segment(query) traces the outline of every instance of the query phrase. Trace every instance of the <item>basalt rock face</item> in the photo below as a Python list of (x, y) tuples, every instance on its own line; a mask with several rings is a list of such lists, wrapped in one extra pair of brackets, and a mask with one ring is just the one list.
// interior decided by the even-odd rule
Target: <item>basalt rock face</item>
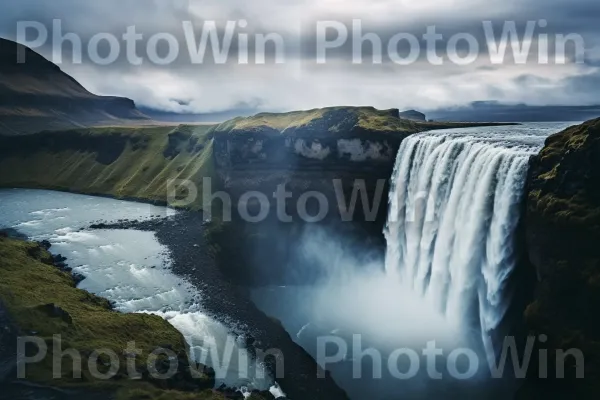
[(136, 108), (133, 100), (119, 97), (99, 96), (90, 93), (74, 79), (62, 71), (59, 67), (25, 46), (0, 38), (0, 134), (13, 135), (32, 133), (43, 130), (60, 129), (101, 125), (115, 125), (134, 122), (140, 123), (150, 119)]
[[(289, 283), (290, 274), (295, 277), (307, 277), (306, 266), (294, 251), (294, 246), (305, 234), (305, 227), (316, 222), (332, 231), (348, 233), (350, 242), (361, 237), (374, 238), (376, 247), (382, 255), (386, 245), (382, 234), (387, 215), (389, 184), (400, 143), (409, 135), (426, 130), (475, 126), (467, 123), (437, 123), (409, 120), (401, 117), (398, 109), (380, 110), (370, 107), (334, 107), (278, 114), (263, 113), (247, 118), (237, 118), (219, 125), (213, 129), (214, 152), (213, 156), (216, 173), (223, 190), (232, 198), (234, 223), (215, 233), (215, 239), (223, 249), (221, 253), (227, 258), (220, 263), (229, 269), (230, 275), (245, 283)], [(297, 264), (302, 273), (286, 270), (286, 266)], [(238, 212), (240, 208), (253, 218), (246, 218)], [(279, 190), (287, 192), (285, 198), (276, 196)], [(254, 196), (247, 196), (258, 191), (263, 201)], [(255, 216), (259, 222), (252, 221)]]
[[(562, 369), (564, 363), (565, 379), (536, 379), (543, 367), (535, 355), (532, 360), (535, 368), (530, 368), (530, 378), (518, 394), (525, 399), (547, 396), (554, 398), (596, 398), (600, 395), (600, 320), (599, 316), (600, 304), (600, 118), (567, 129), (548, 138), (545, 147), (538, 156), (533, 159), (530, 171), (526, 223), (527, 243), (530, 259), (536, 270), (538, 281), (535, 299), (526, 310), (526, 321), (531, 334), (548, 336), (547, 348), (548, 352), (548, 377), (557, 378), (556, 368)], [(563, 360), (555, 351), (560, 349), (566, 351), (573, 348), (581, 350), (585, 358), (585, 365), (576, 363), (575, 357), (568, 357)], [(585, 379), (576, 379), (577, 371), (585, 373)]]
[[(248, 118), (239, 118), (220, 125), (214, 130), (214, 157), (216, 170), (224, 189), (231, 197), (235, 206), (242, 204), (251, 216), (260, 215), (262, 206), (268, 214), (264, 220), (248, 223), (233, 206), (233, 222), (215, 234), (214, 238), (223, 249), (222, 265), (227, 266), (229, 274), (241, 282), (253, 284), (306, 283), (308, 266), (299, 259), (294, 246), (304, 234), (306, 222), (318, 222), (323, 225), (344, 224), (337, 231), (347, 231), (346, 226), (353, 225), (371, 231), (363, 236), (380, 237), (383, 250), (382, 228), (386, 217), (389, 182), (398, 148), (403, 138), (420, 129), (415, 123), (399, 118), (397, 110), (378, 110), (371, 108), (339, 107), (281, 114), (261, 114)], [(255, 198), (244, 197), (249, 192), (259, 192), (268, 198), (268, 204)], [(349, 216), (345, 213), (350, 205), (353, 191), (356, 196), (355, 213)], [(281, 187), (289, 194), (279, 203), (273, 196)], [(302, 273), (290, 273), (291, 264), (302, 264)], [(375, 212), (365, 216), (363, 204)]]
[(261, 190), (276, 189), (276, 185), (287, 184), (294, 194), (314, 190), (322, 192), (330, 199), (335, 201), (333, 179), (347, 179), (343, 184), (350, 188), (360, 180), (364, 181), (368, 190), (372, 190), (379, 179), (387, 180), (391, 175), (398, 149), (402, 140), (411, 134), (432, 129), (454, 128), (477, 125), (465, 123), (435, 123), (416, 121), (401, 118), (398, 109), (380, 110), (370, 107), (334, 107), (278, 114), (261, 113), (249, 118), (237, 118), (216, 126), (213, 131), (215, 166), (228, 191), (234, 197), (249, 190)]
[(325, 169), (329, 167), (341, 169), (366, 167), (375, 168), (392, 163), (400, 142), (407, 135), (419, 129), (413, 123), (399, 118), (397, 110), (380, 111), (370, 108), (339, 107), (281, 114), (261, 114), (248, 118), (238, 118), (217, 126), (215, 133), (215, 157), (218, 167), (226, 169), (295, 169)]

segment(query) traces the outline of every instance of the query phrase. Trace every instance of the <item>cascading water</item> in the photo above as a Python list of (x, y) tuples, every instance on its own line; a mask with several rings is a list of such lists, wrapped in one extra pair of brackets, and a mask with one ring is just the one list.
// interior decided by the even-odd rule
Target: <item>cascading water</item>
[[(312, 226), (295, 245), (302, 254), (307, 265), (321, 267), (326, 278), (314, 286), (260, 288), (253, 293), (254, 300), (263, 311), (278, 318), (297, 342), (318, 359), (318, 338), (335, 336), (337, 343), (347, 344), (341, 351), (343, 361), (326, 365), (336, 382), (345, 389), (351, 399), (385, 400), (402, 398), (411, 399), (473, 398), (500, 399), (512, 398), (517, 384), (511, 377), (509, 364), (502, 379), (490, 379), (488, 365), (497, 366), (498, 347), (489, 347), (506, 332), (503, 320), (513, 301), (514, 276), (520, 256), (515, 237), (518, 227), (529, 158), (541, 148), (546, 137), (569, 125), (561, 123), (528, 123), (519, 126), (458, 129), (417, 134), (404, 139), (399, 152), (393, 176), (387, 230), (387, 255), (384, 269), (379, 257), (359, 259), (353, 255), (359, 252), (366, 254), (372, 249), (369, 245), (358, 246), (331, 228)], [(459, 362), (461, 371), (475, 369), (475, 375), (468, 379), (456, 378), (448, 367), (455, 362), (454, 351), (466, 349), (476, 354), (477, 362)], [(369, 350), (360, 379), (355, 379), (355, 366), (362, 362), (360, 349), (378, 350), (384, 367), (381, 375), (375, 378), (373, 352)], [(434, 363), (443, 376), (442, 380), (429, 374), (429, 361), (424, 352), (431, 343), (443, 351)], [(402, 372), (411, 370), (411, 366), (418, 365), (416, 377), (401, 380), (385, 371), (386, 363), (397, 363)], [(399, 351), (413, 351), (422, 356), (419, 363), (391, 357)]]
[(397, 159), (392, 179), (389, 216), (385, 234), (387, 240), (386, 273), (401, 281), (434, 307), (454, 326), (480, 329), (484, 345), (488, 346), (487, 335), (499, 327), (511, 303), (512, 294), (508, 282), (518, 260), (515, 238), (528, 166), (528, 160), (541, 144), (541, 136), (488, 134), (472, 130), (432, 132), (412, 136), (403, 141)]

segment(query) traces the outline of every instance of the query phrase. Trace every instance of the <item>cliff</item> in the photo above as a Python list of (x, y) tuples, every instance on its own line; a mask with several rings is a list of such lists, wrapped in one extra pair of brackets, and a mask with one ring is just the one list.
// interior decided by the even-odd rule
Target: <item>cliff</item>
[[(226, 229), (222, 237), (224, 253), (236, 258), (222, 262), (235, 278), (249, 282), (279, 281), (282, 269), (278, 267), (291, 257), (289, 242), (303, 233), (294, 225), (277, 220), (277, 202), (273, 200), (269, 203), (271, 219), (260, 224), (246, 224), (240, 220), (237, 206), (245, 193), (256, 190), (271, 199), (281, 184), (291, 195), (285, 202), (286, 211), (299, 223), (297, 205), (304, 194), (313, 191), (323, 194), (330, 205), (325, 220), (336, 224), (342, 219), (339, 196), (343, 195), (344, 207), (349, 204), (353, 191), (364, 187), (368, 203), (359, 195), (352, 221), (383, 244), (382, 230), (386, 218), (390, 178), (398, 148), (403, 139), (413, 133), (426, 130), (478, 125), (466, 123), (434, 123), (410, 121), (400, 118), (397, 110), (379, 110), (369, 107), (335, 107), (280, 114), (261, 114), (246, 118), (236, 118), (216, 126), (184, 125), (176, 127), (160, 126), (91, 128), (51, 131), (21, 136), (0, 136), (0, 187), (18, 187), (51, 189), (148, 201), (164, 204), (169, 200), (169, 182), (189, 181), (196, 187), (191, 191), (187, 185), (174, 185), (175, 200), (169, 204), (198, 210), (204, 208), (204, 178), (211, 178), (212, 193), (223, 188), (232, 199), (234, 220), (241, 223)], [(255, 200), (245, 203), (250, 215), (258, 215), (261, 205)], [(365, 218), (364, 207), (371, 209), (376, 204), (375, 217)], [(243, 243), (244, 249), (228, 252), (227, 245)], [(309, 201), (306, 208), (310, 215), (316, 215), (315, 202)], [(341, 193), (334, 184), (334, 179), (340, 184)], [(216, 210), (215, 220), (221, 216)]]
[[(328, 199), (336, 201), (332, 179), (341, 179), (345, 190), (351, 191), (358, 180), (364, 181), (369, 192), (373, 191), (379, 180), (387, 181), (391, 175), (398, 149), (402, 140), (411, 134), (428, 130), (490, 125), (486, 124), (421, 122), (401, 118), (397, 109), (380, 110), (370, 107), (332, 107), (327, 108), (278, 114), (264, 113), (245, 118), (236, 118), (216, 126), (213, 130), (214, 142), (214, 161), (219, 176), (234, 199), (250, 190), (259, 190), (265, 193), (273, 193), (278, 185), (285, 184), (293, 195), (292, 202), (305, 192), (315, 190), (325, 194)], [(385, 214), (385, 206), (380, 209)]]
[(428, 130), (493, 125), (489, 124), (453, 123), (419, 121), (402, 118), (398, 109), (378, 110), (372, 107), (332, 107), (326, 108), (277, 114), (263, 113), (248, 118), (236, 118), (218, 125), (214, 130), (215, 142), (215, 153), (217, 165), (222, 168), (245, 169), (250, 165), (254, 169), (263, 169), (272, 167), (302, 169), (317, 167), (321, 169), (334, 165), (345, 168), (375, 168), (393, 163), (400, 143), (407, 135)]
[[(189, 126), (169, 127), (162, 126), (133, 128), (119, 127), (95, 128), (41, 133), (23, 136), (0, 136), (0, 187), (18, 187), (50, 189), (134, 199), (166, 204), (168, 199), (169, 180), (175, 179), (188, 180), (197, 183), (201, 195), (203, 177), (214, 177), (214, 164), (212, 160), (212, 141), (208, 132), (211, 126)], [(184, 206), (194, 209), (200, 209), (202, 197), (198, 196), (194, 201)], [(177, 195), (187, 196), (179, 187)], [(173, 200), (172, 205), (176, 206), (177, 202)]]
[(536, 379), (537, 369), (532, 370), (530, 380), (521, 391), (521, 399), (536, 398), (546, 395), (555, 398), (597, 398), (600, 393), (600, 320), (598, 316), (600, 304), (600, 118), (567, 129), (548, 138), (544, 148), (532, 161), (529, 180), (526, 223), (527, 242), (530, 259), (535, 267), (538, 278), (538, 284), (534, 300), (526, 310), (526, 322), (532, 334), (548, 335), (549, 363), (548, 369), (552, 375), (558, 360), (553, 355), (556, 349), (580, 349), (585, 356), (585, 379), (575, 379), (577, 369), (573, 357), (566, 360), (566, 379)]
[(74, 79), (62, 71), (59, 67), (32, 50), (14, 42), (0, 38), (0, 134), (13, 135), (32, 133), (43, 130), (49, 130), (91, 126), (142, 123), (150, 119), (139, 111), (132, 100), (126, 98), (97, 96), (89, 92)]

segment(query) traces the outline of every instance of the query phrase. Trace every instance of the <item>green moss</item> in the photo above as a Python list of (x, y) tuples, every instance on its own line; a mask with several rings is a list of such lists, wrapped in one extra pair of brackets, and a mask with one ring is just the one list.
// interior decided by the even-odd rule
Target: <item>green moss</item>
[(267, 127), (283, 131), (290, 128), (295, 128), (305, 126), (317, 119), (322, 118), (326, 112), (333, 109), (315, 109), (306, 111), (299, 111), (284, 113), (261, 113), (251, 117), (245, 118), (239, 118), (232, 121), (233, 124), (226, 123), (219, 128), (227, 128), (231, 125), (231, 129), (240, 130), (250, 130), (261, 127)]
[[(23, 138), (3, 139), (15, 147), (15, 151), (0, 157), (0, 187), (22, 187), (64, 190), (88, 194), (98, 194), (166, 203), (169, 180), (191, 180), (197, 184), (199, 196), (188, 208), (200, 210), (202, 201), (202, 183), (204, 177), (214, 177), (215, 172), (212, 157), (213, 146), (209, 126), (184, 126), (176, 127), (160, 126), (156, 127), (116, 128), (93, 128), (54, 133), (47, 132), (27, 137), (27, 143), (19, 143)], [(111, 163), (103, 162), (100, 158), (102, 151), (109, 154), (109, 150), (90, 150), (79, 144), (111, 134), (112, 142), (122, 141), (125, 147)], [(31, 148), (31, 144), (42, 137), (45, 142), (37, 148)]]
[(583, 147), (585, 144), (588, 137), (588, 134), (579, 134), (575, 135), (572, 135), (568, 141), (567, 140), (566, 147), (567, 147), (572, 150), (577, 150)]
[(214, 128), (215, 135), (230, 135), (256, 133), (267, 136), (292, 135), (303, 135), (315, 137), (334, 134), (343, 137), (347, 136), (360, 138), (363, 134), (369, 137), (374, 134), (391, 135), (414, 133), (427, 130), (476, 126), (481, 126), (486, 124), (453, 123), (445, 122), (421, 122), (400, 118), (397, 109), (385, 110), (378, 110), (372, 107), (331, 107), (327, 108), (282, 113), (263, 113), (245, 118), (237, 118), (226, 122)]
[(546, 180), (551, 180), (557, 177), (558, 173), (558, 169), (560, 164), (557, 164), (550, 171), (543, 174), (539, 175), (539, 179)]
[[(187, 345), (182, 335), (165, 320), (157, 316), (146, 314), (122, 314), (111, 310), (110, 304), (106, 300), (76, 288), (72, 278), (50, 264), (51, 256), (37, 244), (18, 240), (0, 237), (0, 301), (15, 324), (26, 334), (32, 332), (48, 344), (48, 354), (41, 362), (28, 365), (26, 371), (26, 380), (54, 386), (78, 387), (117, 390), (122, 399), (137, 398), (157, 399), (168, 398), (185, 399), (193, 397), (183, 393), (174, 396), (143, 382), (128, 380), (126, 348), (129, 342), (134, 342), (138, 353), (136, 360), (138, 370), (143, 370), (149, 353), (167, 344), (179, 357), (185, 357)], [(89, 372), (88, 359), (94, 350), (109, 349), (118, 355), (120, 368), (115, 378), (107, 381), (98, 380)], [(62, 362), (62, 375), (60, 379), (53, 379), (53, 335), (61, 335), (61, 350), (76, 349), (82, 356), (81, 380), (73, 376), (73, 361), (66, 356)], [(209, 391), (196, 398), (207, 399), (220, 399), (219, 395)], [(148, 393), (147, 397), (140, 397), (142, 393)], [(211, 379), (206, 377), (208, 385)], [(61, 310), (58, 315), (54, 310)]]
[(571, 127), (548, 138), (544, 147), (535, 160), (530, 187), (529, 202), (529, 211), (541, 215), (549, 221), (567, 226), (586, 226), (588, 230), (600, 226), (600, 197), (597, 189), (600, 184), (600, 165), (597, 160), (600, 156), (600, 118), (583, 124)]
[(600, 226), (600, 118), (567, 129), (548, 138), (544, 148), (532, 162), (528, 199), (527, 233), (531, 260), (535, 265), (539, 279), (535, 292), (535, 300), (526, 308), (525, 317), (529, 333), (534, 336), (543, 334), (548, 338), (543, 347), (548, 349), (548, 371), (555, 371), (555, 350), (580, 349), (585, 357), (585, 379), (575, 379), (573, 363), (566, 366), (567, 379), (537, 379), (538, 360), (533, 359), (529, 377), (515, 398), (525, 400), (541, 398), (597, 398), (600, 391), (600, 326), (596, 313), (600, 306), (600, 254), (598, 244), (598, 234)]
[(415, 132), (417, 125), (414, 121), (399, 118), (393, 114), (393, 110), (382, 111), (371, 108), (361, 108), (357, 110), (359, 118), (358, 122), (358, 126), (366, 130), (378, 132)]

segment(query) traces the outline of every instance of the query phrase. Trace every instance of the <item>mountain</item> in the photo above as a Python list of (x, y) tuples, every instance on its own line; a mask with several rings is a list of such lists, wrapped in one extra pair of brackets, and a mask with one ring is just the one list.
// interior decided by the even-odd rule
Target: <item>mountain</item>
[(256, 110), (243, 108), (238, 108), (225, 111), (196, 114), (198, 113), (182, 113), (170, 111), (159, 110), (142, 106), (137, 108), (146, 115), (156, 121), (161, 121), (167, 123), (177, 124), (200, 123), (204, 124), (211, 123), (220, 123), (239, 117), (247, 117), (256, 114)]
[(481, 102), (474, 102), (467, 106), (434, 110), (428, 112), (428, 116), (433, 120), (440, 121), (465, 121), (480, 122), (484, 121), (507, 122), (543, 122), (566, 121), (582, 122), (588, 120), (600, 117), (600, 105), (586, 106), (531, 106), (523, 104), (512, 105), (495, 102), (479, 101)]
[[(126, 98), (97, 96), (91, 93), (57, 66), (29, 48), (8, 40), (0, 38), (0, 134), (13, 135), (32, 133), (39, 131), (105, 125), (124, 125), (149, 121), (149, 117), (139, 111), (132, 100)], [(24, 62), (19, 62), (19, 54), (24, 55)]]
[(400, 117), (403, 118), (411, 120), (420, 121), (426, 121), (426, 115), (418, 111), (414, 110), (409, 110), (405, 111), (399, 113)]

